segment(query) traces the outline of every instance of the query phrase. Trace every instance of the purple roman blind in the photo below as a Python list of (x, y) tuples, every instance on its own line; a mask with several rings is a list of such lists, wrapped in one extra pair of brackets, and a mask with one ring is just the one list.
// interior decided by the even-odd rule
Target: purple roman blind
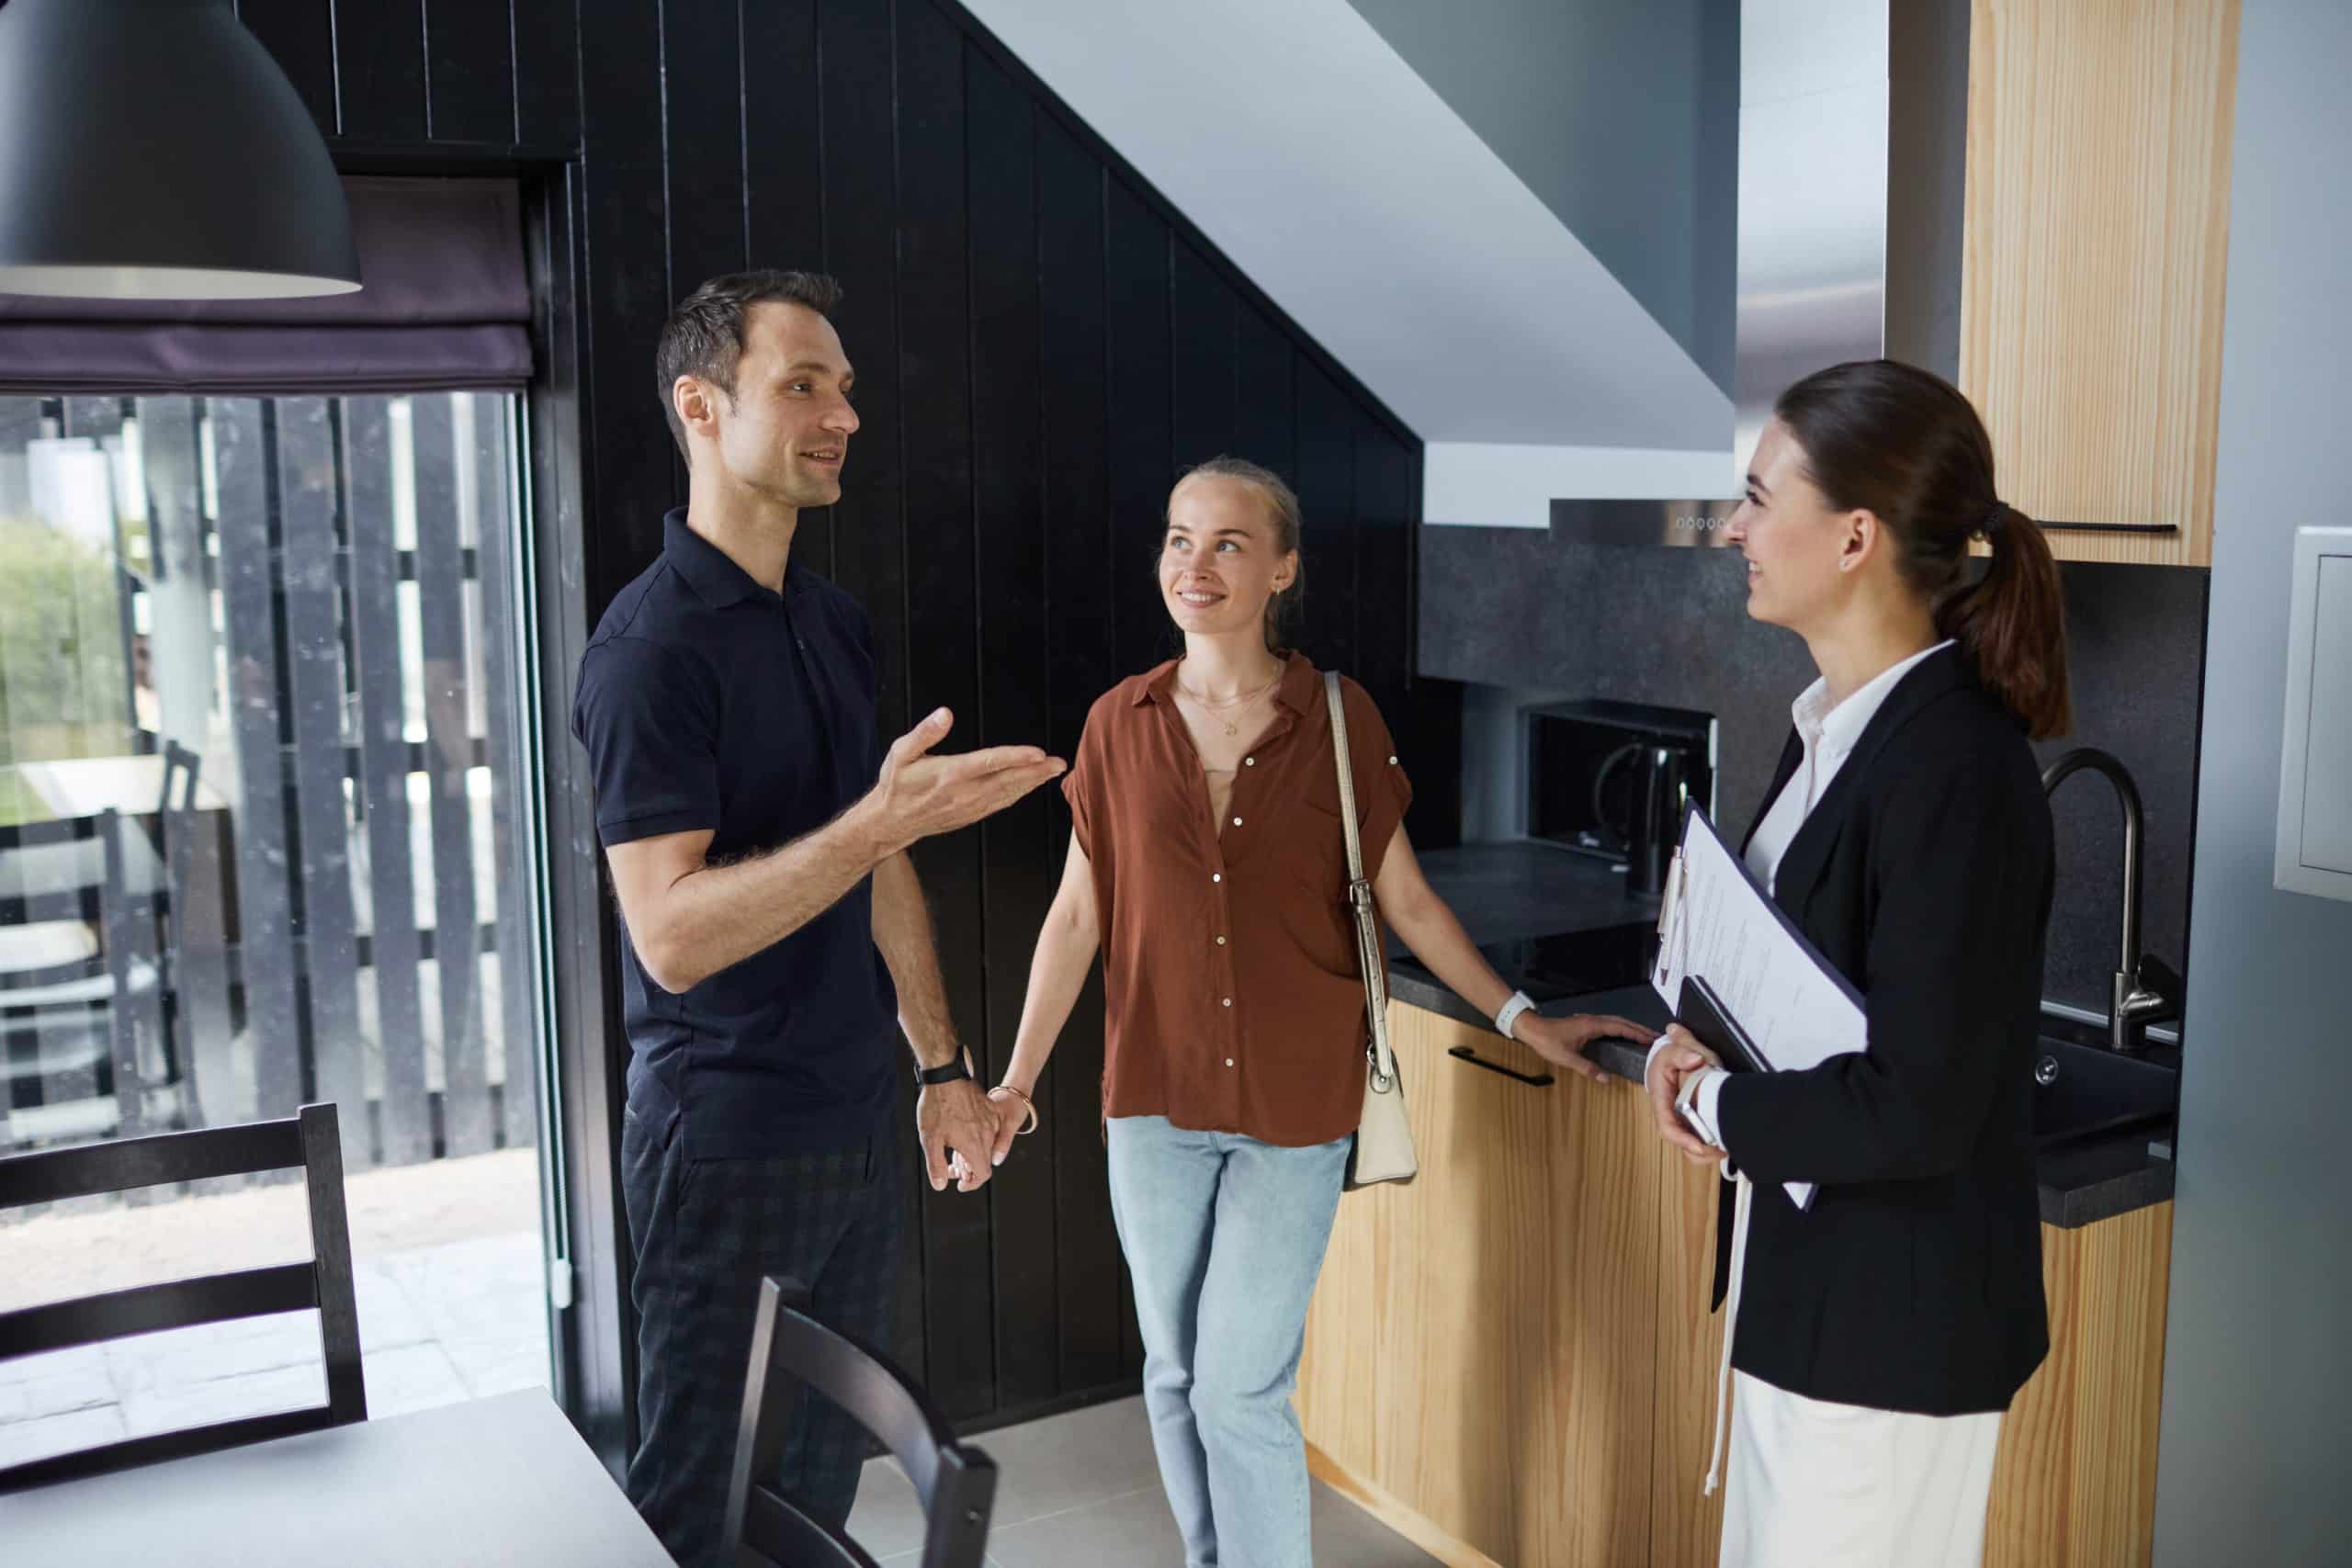
[(238, 396), (520, 389), (531, 378), (530, 310), (519, 193), (510, 180), (346, 177), (347, 192), (364, 286), (357, 292), (327, 298), (216, 301), (85, 300), (0, 294), (0, 393), (48, 395), (168, 392)]

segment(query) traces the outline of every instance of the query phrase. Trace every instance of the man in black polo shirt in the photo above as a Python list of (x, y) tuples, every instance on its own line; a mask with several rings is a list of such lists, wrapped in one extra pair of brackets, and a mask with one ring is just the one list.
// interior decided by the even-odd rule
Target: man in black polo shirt
[[(931, 1184), (970, 1191), (989, 1179), (996, 1109), (969, 1077), (944, 996), (928, 911), (906, 848), (921, 838), (969, 825), (1062, 772), (1062, 763), (1030, 747), (930, 758), (953, 721), (943, 709), (883, 752), (875, 729), (878, 661), (867, 616), (848, 594), (789, 559), (800, 508), (834, 503), (855, 416), (851, 367), (829, 318), (840, 289), (818, 275), (766, 271), (712, 279), (680, 305), (665, 326), (656, 359), (660, 393), (690, 471), (689, 506), (666, 517), (662, 555), (613, 601), (582, 660), (573, 725), (594, 769), (598, 826), (620, 907), (630, 1061), (623, 1144), (623, 1195), (637, 1259), (631, 1291), (639, 1316), (639, 1445), (627, 1478), (629, 1496), (681, 1564), (716, 1564), (760, 1277), (789, 1274), (811, 1285), (816, 1316), (873, 1343), (888, 1340), (902, 1216), (891, 1041), (902, 1025), (922, 1077), (917, 1125)], [(816, 1517), (846, 1519), (864, 1458), (863, 1436), (835, 1406), (809, 1397), (786, 1448), (782, 1488)]]

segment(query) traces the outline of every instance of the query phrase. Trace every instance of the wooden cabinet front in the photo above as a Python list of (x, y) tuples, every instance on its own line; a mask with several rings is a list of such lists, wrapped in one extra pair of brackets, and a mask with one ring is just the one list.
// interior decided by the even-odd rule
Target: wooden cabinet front
[(1654, 1394), (1657, 1413), (1652, 1473), (1651, 1568), (1716, 1568), (1723, 1520), (1724, 1491), (1707, 1496), (1703, 1483), (1708, 1468), (1724, 1322), (1722, 1313), (1710, 1311), (1716, 1206), (1723, 1180), (1715, 1168), (1697, 1166), (1651, 1134), (1652, 1155), (1660, 1171), (1660, 1201), (1655, 1212), (1658, 1255), (1657, 1309), (1658, 1333)]
[[(1703, 1496), (1724, 1320), (1708, 1307), (1719, 1177), (1657, 1141), (1637, 1087), (1562, 1075), (1490, 1032), (1398, 1004), (1391, 1014), (1422, 1165), (1418, 1181), (1344, 1197), (1308, 1325), (1297, 1400), (1318, 1471), (1446, 1562), (1464, 1568), (1713, 1568), (1718, 1559), (1723, 1498)], [(2171, 1211), (2167, 1203), (2075, 1231), (2043, 1227), (2052, 1352), (2006, 1418), (1988, 1521), (1986, 1568), (2143, 1568), (2150, 1559)], [(1449, 1055), (1457, 1046), (1493, 1065), (1557, 1080), (1539, 1089)]]
[(2063, 559), (2210, 564), (2239, 0), (1974, 0), (1971, 14), (1960, 384), (1989, 426), (2004, 499), (2048, 524), (2172, 525), (2167, 535), (2053, 530), (2047, 536)]
[[(1309, 1322), (1298, 1400), (1311, 1442), (1349, 1475), (1405, 1504), (1446, 1536), (1500, 1563), (1643, 1562), (1649, 1527), (1657, 1164), (1639, 1093), (1627, 1083), (1591, 1084), (1562, 1073), (1490, 1032), (1399, 1005), (1391, 1016), (1422, 1167), (1417, 1182), (1345, 1197)], [(1458, 1045), (1499, 1066), (1556, 1081), (1537, 1088), (1449, 1055)]]
[(1988, 1515), (1985, 1568), (2144, 1568), (2151, 1561), (2173, 1205), (2168, 1201), (2075, 1230), (2043, 1226), (2043, 1273), (2051, 1311), (2052, 1353), (2005, 1416)]

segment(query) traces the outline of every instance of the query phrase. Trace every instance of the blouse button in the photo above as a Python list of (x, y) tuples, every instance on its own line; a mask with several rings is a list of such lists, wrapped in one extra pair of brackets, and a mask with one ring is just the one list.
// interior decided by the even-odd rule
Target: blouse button
[(1228, 1057), (1224, 1064), (1229, 1068), (1235, 1066), (1234, 1060)]
[(1249, 757), (1245, 759), (1245, 766), (1254, 767), (1255, 761), (1254, 757)]
[(1232, 1007), (1232, 1000), (1229, 997), (1222, 999), (1222, 1006), (1228, 1009)]
[(1216, 945), (1222, 946), (1227, 944), (1227, 941), (1226, 937), (1222, 935), (1217, 935), (1215, 940)]
[(1238, 816), (1233, 818), (1233, 826), (1239, 827), (1243, 825), (1243, 818)]
[(1393, 766), (1397, 764), (1397, 758), (1392, 755), (1388, 760), (1388, 764)]
[(1212, 879), (1213, 883), (1221, 883), (1222, 879), (1221, 873), (1217, 874), (1213, 874)]

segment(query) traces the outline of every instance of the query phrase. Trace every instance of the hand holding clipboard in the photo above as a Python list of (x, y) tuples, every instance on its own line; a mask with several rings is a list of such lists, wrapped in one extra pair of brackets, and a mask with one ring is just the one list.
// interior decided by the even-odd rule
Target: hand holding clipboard
[[(1715, 831), (1705, 812), (1690, 807), (1659, 919), (1659, 953), (1651, 982), (1683, 1027), (1734, 1071), (1800, 1070), (1867, 1045), (1867, 1029), (1861, 997), (1818, 953)], [(1785, 1189), (1801, 1208), (1811, 1205), (1813, 1185), (1790, 1181)]]

